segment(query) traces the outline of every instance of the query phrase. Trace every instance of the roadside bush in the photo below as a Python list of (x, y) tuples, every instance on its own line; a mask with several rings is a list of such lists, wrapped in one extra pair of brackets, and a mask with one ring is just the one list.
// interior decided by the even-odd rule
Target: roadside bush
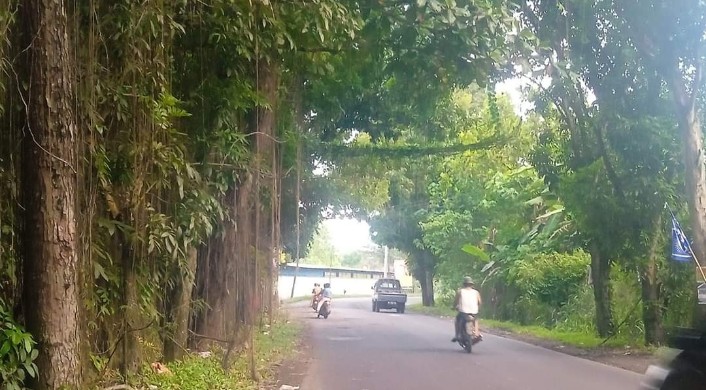
[(694, 271), (690, 264), (686, 266), (680, 263), (670, 262), (666, 268), (662, 273), (663, 288), (662, 288), (664, 307), (664, 325), (667, 329), (675, 327), (686, 327), (690, 326), (694, 310), (695, 300), (695, 294)]
[(642, 340), (644, 337), (644, 323), (642, 319), (641, 288), (640, 284), (634, 272), (625, 271), (615, 267), (612, 271), (611, 280), (613, 291), (613, 311), (615, 326), (622, 325), (617, 330), (617, 334), (631, 340)]
[(595, 304), (592, 287), (584, 283), (578, 291), (574, 295), (570, 297), (569, 301), (558, 310), (556, 316), (555, 327), (557, 330), (571, 332), (582, 332), (588, 334), (594, 334), (596, 330), (594, 321), (595, 317)]
[(515, 262), (509, 272), (510, 279), (523, 294), (551, 307), (557, 308), (567, 303), (570, 297), (577, 292), (579, 287), (586, 279), (588, 267), (590, 263), (590, 256), (582, 250), (577, 250), (571, 253), (540, 253)]
[(17, 390), (24, 389), (24, 381), (29, 377), (35, 377), (37, 373), (37, 367), (34, 362), (38, 355), (38, 351), (35, 347), (36, 343), (33, 339), (30, 333), (26, 332), (23, 327), (16, 323), (10, 311), (7, 307), (4, 302), (0, 300), (0, 375), (2, 390)]
[[(614, 324), (618, 326), (621, 322), (625, 321), (616, 333), (623, 339), (638, 342), (642, 339), (644, 330), (641, 314), (641, 307), (638, 301), (640, 294), (640, 288), (635, 277), (634, 273), (623, 271), (617, 268), (612, 269), (611, 282), (613, 293), (612, 307)], [(595, 334), (595, 304), (592, 287), (584, 283), (579, 291), (571, 297), (569, 301), (557, 311), (555, 326), (556, 330), (571, 332), (580, 332), (588, 334)]]

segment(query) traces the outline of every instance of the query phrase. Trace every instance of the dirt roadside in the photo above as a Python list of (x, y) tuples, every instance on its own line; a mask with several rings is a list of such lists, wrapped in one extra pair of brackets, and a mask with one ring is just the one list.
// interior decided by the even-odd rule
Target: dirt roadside
[(296, 321), (302, 328), (300, 337), (291, 355), (273, 367), (274, 377), (272, 381), (263, 385), (260, 389), (267, 390), (278, 390), (283, 386), (290, 386), (295, 389), (299, 388), (305, 377), (311, 358), (312, 354), (309, 329), (304, 322), (299, 319), (290, 317), (289, 321)]

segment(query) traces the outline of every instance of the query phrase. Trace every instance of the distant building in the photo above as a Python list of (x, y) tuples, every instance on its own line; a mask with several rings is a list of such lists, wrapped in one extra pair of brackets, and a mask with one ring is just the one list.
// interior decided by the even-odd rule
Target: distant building
[(407, 265), (405, 260), (394, 260), (393, 265), (393, 273), (398, 280), (399, 278), (402, 287), (413, 287), (414, 283), (414, 277), (409, 273)]
[[(297, 276), (294, 296), (303, 296), (310, 295), (315, 282), (323, 285), (325, 283), (331, 283), (331, 287), (335, 295), (343, 295), (345, 290), (345, 295), (358, 295), (371, 294), (371, 288), (377, 279), (383, 278), (383, 270), (370, 270), (340, 267), (331, 267), (319, 265), (306, 265), (300, 264), (297, 271), (297, 265), (293, 263), (289, 263), (279, 267), (278, 290), (280, 298), (286, 298), (290, 297), (294, 280), (295, 271)], [(394, 274), (388, 274), (388, 277), (394, 277)]]

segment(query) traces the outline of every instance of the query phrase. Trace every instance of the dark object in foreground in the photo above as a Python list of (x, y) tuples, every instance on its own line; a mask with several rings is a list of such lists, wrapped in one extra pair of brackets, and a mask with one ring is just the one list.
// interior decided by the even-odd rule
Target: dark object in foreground
[(691, 329), (679, 329), (669, 338), (668, 345), (673, 348), (678, 349), (679, 353), (670, 361), (662, 364), (652, 365), (648, 367), (642, 387), (646, 390), (699, 390), (706, 389), (706, 332)]

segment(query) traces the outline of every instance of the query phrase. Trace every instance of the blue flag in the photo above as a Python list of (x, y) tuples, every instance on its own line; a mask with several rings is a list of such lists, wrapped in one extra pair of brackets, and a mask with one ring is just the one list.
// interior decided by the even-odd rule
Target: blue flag
[(687, 262), (692, 260), (692, 256), (689, 242), (674, 215), (672, 215), (672, 246), (671, 255), (673, 260), (683, 262)]

